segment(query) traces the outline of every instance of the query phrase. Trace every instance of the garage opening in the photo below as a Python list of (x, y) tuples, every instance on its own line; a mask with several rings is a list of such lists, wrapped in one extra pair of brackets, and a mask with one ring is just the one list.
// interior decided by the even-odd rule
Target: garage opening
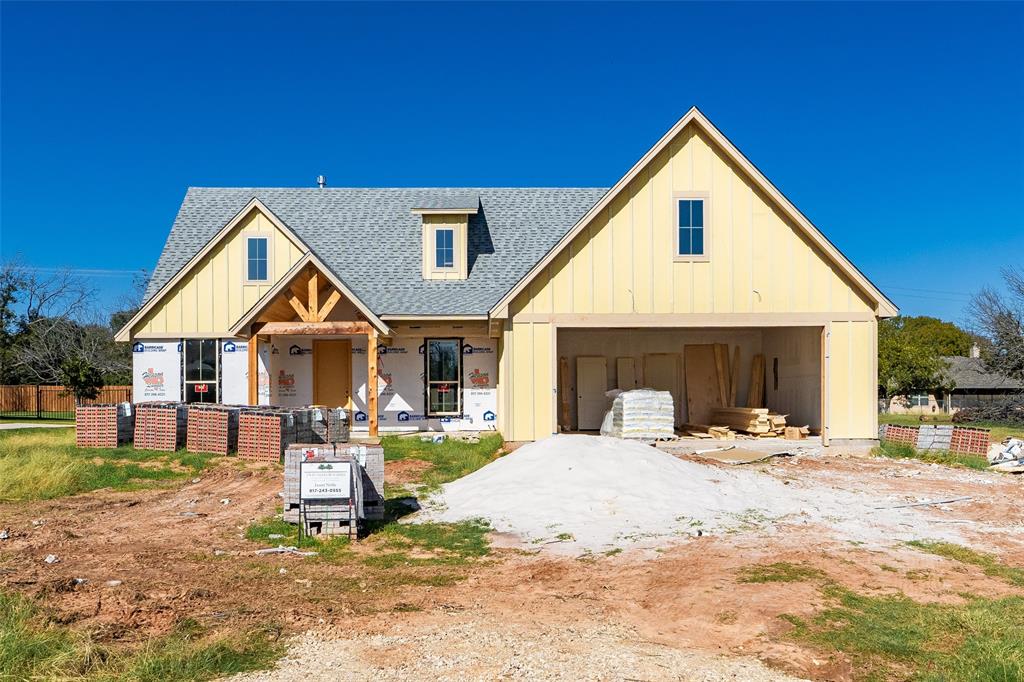
[[(725, 367), (734, 378), (734, 406), (766, 407), (776, 413), (788, 415), (786, 423), (808, 427), (817, 435), (822, 427), (822, 327), (752, 327), (748, 328), (623, 328), (619, 329), (559, 328), (557, 338), (559, 385), (558, 424), (561, 431), (597, 431), (612, 400), (606, 392), (644, 387), (670, 391), (673, 397), (677, 429), (688, 423), (707, 423), (709, 408), (719, 400), (718, 380), (723, 350), (715, 350), (715, 344), (727, 346)], [(763, 370), (754, 367), (756, 355), (763, 355)], [(763, 382), (752, 393), (752, 382)], [(761, 404), (749, 405), (750, 398)]]

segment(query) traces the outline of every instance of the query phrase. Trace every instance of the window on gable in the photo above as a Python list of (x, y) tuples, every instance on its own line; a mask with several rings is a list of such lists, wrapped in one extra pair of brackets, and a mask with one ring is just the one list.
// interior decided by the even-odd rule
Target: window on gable
[(427, 411), (427, 416), (455, 416), (461, 414), (461, 379), (462, 375), (461, 358), (462, 339), (457, 338), (446, 339), (425, 339), (425, 367)]
[(264, 237), (249, 237), (247, 240), (247, 280), (253, 282), (262, 282), (268, 280), (268, 238)]
[(454, 268), (454, 229), (448, 228), (440, 228), (435, 230), (435, 268), (439, 269)]
[(677, 210), (678, 221), (677, 252), (678, 256), (701, 256), (706, 255), (704, 209), (705, 203), (704, 199), (678, 199)]

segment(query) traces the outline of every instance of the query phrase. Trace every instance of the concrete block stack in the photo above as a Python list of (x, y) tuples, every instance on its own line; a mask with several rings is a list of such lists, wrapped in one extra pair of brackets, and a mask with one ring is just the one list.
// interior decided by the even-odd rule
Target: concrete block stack
[(92, 447), (115, 448), (122, 444), (129, 443), (132, 439), (135, 413), (130, 403), (82, 406), (77, 406), (75, 411), (76, 443), (77, 447)]
[(916, 448), (920, 450), (949, 450), (954, 429), (954, 425), (922, 425), (918, 429)]
[(312, 408), (312, 418), (311, 422), (312, 432), (311, 440), (326, 443), (343, 443), (348, 441), (350, 436), (348, 416), (343, 407), (328, 408), (319, 406)]
[(134, 447), (138, 449), (172, 452), (185, 446), (186, 438), (188, 408), (186, 404), (174, 402), (150, 402), (135, 404)]
[(215, 404), (203, 404), (193, 403), (188, 409), (186, 442), (188, 452), (199, 453), (212, 453), (224, 455), (237, 451), (239, 418), (242, 411), (240, 407)]
[(362, 466), (363, 505), (365, 518), (372, 520), (380, 520), (384, 518), (384, 451), (379, 442), (373, 443), (336, 443), (336, 453), (344, 453), (357, 459)]
[(885, 440), (912, 446), (916, 446), (918, 437), (917, 428), (890, 424), (886, 425), (884, 438)]
[(284, 484), (283, 517), (286, 522), (297, 524), (299, 520), (299, 503), (300, 499), (299, 478), (299, 463), (308, 456), (317, 457), (334, 455), (335, 449), (334, 444), (310, 443), (294, 443), (288, 445), (284, 454)]
[(291, 523), (299, 523), (299, 464), (305, 457), (336, 457), (340, 461), (354, 461), (361, 469), (362, 503), (363, 517), (370, 520), (380, 520), (384, 518), (384, 450), (378, 441), (369, 443), (309, 444), (293, 444), (288, 446), (285, 452), (284, 499), (284, 520)]

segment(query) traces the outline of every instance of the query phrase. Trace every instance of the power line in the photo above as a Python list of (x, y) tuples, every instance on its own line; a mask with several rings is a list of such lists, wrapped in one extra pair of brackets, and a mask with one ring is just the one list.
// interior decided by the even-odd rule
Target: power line
[(129, 270), (111, 269), (87, 268), (25, 266), (25, 270), (42, 274), (59, 274), (68, 273), (80, 275), (88, 277), (133, 277), (145, 273), (144, 269)]

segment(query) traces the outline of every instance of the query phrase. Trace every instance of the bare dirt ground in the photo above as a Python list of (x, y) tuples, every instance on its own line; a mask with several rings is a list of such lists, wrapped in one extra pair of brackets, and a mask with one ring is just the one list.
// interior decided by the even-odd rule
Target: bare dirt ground
[[(106, 641), (136, 641), (168, 631), (178, 619), (192, 618), (214, 628), (237, 629), (274, 623), (296, 640), (279, 668), (252, 679), (399, 679), (426, 674), (438, 679), (692, 679), (699, 680), (852, 679), (854, 671), (843, 657), (823, 655), (786, 637), (790, 627), (780, 614), (808, 616), (825, 606), (814, 582), (744, 584), (737, 579), (742, 568), (755, 564), (785, 561), (813, 566), (844, 586), (870, 595), (902, 592), (919, 601), (956, 602), (964, 592), (997, 596), (1021, 592), (975, 568), (923, 553), (901, 544), (878, 546), (850, 542), (825, 527), (754, 527), (725, 535), (682, 538), (674, 545), (607, 556), (565, 556), (542, 549), (506, 548), (465, 570), (465, 579), (450, 586), (369, 581), (359, 561), (311, 561), (292, 556), (257, 557), (243, 534), (248, 524), (275, 512), (282, 478), (279, 471), (224, 465), (183, 486), (130, 493), (101, 492), (46, 502), (0, 505), (0, 528), (10, 528), (11, 539), (0, 541), (0, 588), (40, 597), (65, 622), (89, 630)], [(818, 456), (752, 465), (782, 480), (846, 490), (872, 489), (892, 496), (893, 503), (970, 496), (972, 500), (922, 509), (939, 527), (955, 526), (968, 546), (998, 554), (1009, 563), (1024, 565), (1024, 478), (892, 460)], [(372, 537), (353, 548), (356, 556), (377, 551)], [(414, 473), (392, 466), (400, 485)], [(402, 572), (431, 574), (433, 567), (410, 567)], [(509, 538), (495, 538), (498, 547), (516, 544)], [(60, 558), (56, 564), (43, 562), (50, 553)]]

